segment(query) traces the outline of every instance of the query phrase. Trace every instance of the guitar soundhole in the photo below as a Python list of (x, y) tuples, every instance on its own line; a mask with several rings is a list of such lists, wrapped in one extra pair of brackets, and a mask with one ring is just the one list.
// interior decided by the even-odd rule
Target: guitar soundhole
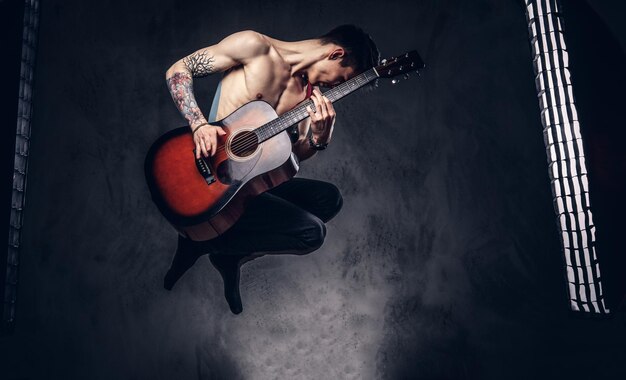
[(246, 157), (252, 155), (256, 150), (259, 144), (257, 136), (254, 132), (250, 131), (245, 131), (233, 137), (230, 145), (230, 149), (233, 154), (238, 157)]

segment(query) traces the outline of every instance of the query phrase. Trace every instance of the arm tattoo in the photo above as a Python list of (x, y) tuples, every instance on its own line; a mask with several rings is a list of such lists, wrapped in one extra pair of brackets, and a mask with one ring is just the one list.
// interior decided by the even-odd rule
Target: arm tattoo
[(183, 58), (183, 62), (188, 69), (192, 73), (193, 77), (205, 77), (214, 72), (214, 61), (215, 61), (213, 56), (207, 56), (206, 52), (202, 51), (203, 52), (197, 52), (187, 57)]
[(186, 72), (177, 72), (171, 77), (167, 79), (168, 88), (177, 107), (181, 113), (189, 122), (191, 127), (199, 122), (206, 121), (201, 111), (198, 106), (193, 93), (192, 76)]

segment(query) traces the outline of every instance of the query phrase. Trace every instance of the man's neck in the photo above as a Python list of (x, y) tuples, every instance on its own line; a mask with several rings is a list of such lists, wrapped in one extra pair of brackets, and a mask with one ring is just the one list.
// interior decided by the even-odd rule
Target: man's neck
[(313, 64), (325, 58), (328, 52), (329, 45), (322, 45), (319, 39), (314, 39), (290, 42), (283, 41), (270, 38), (269, 40), (280, 55), (291, 67), (291, 76), (299, 76), (305, 74), (307, 69)]

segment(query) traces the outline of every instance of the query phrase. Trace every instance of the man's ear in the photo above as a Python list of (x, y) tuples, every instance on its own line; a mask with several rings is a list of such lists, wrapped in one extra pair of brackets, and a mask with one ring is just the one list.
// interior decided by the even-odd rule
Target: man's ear
[(329, 59), (332, 60), (342, 59), (345, 55), (345, 50), (341, 47), (336, 47), (331, 51), (329, 55)]

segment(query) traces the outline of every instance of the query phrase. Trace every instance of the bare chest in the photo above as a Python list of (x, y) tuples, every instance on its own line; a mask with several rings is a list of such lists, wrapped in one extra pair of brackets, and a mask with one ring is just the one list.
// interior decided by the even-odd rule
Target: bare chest
[(303, 86), (300, 79), (291, 76), (290, 67), (279, 58), (269, 56), (246, 65), (246, 67), (240, 66), (231, 69), (225, 74), (223, 79), (217, 116), (218, 120), (227, 116), (241, 106), (253, 100), (261, 100), (270, 104), (279, 115), (291, 109), (306, 98), (306, 86)]

